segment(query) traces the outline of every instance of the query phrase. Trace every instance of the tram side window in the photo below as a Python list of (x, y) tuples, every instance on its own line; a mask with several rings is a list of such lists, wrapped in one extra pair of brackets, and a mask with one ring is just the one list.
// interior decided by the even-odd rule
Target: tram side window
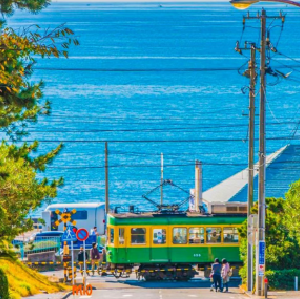
[(206, 228), (206, 239), (207, 243), (220, 243), (221, 241), (221, 237), (222, 229), (220, 228)]
[(145, 244), (146, 242), (146, 229), (144, 228), (135, 228), (131, 229), (131, 243), (134, 244)]
[(173, 243), (176, 244), (186, 244), (187, 242), (187, 229), (185, 228), (174, 228), (173, 231)]
[(108, 228), (108, 242), (111, 244), (115, 243), (114, 242), (114, 229), (112, 228)]
[(239, 242), (238, 228), (223, 228), (223, 234), (224, 242), (227, 243), (235, 243)]
[(166, 242), (166, 229), (153, 229), (153, 243), (156, 244), (165, 244)]
[(124, 244), (125, 240), (124, 235), (124, 228), (120, 228), (119, 231), (119, 244)]
[(189, 244), (200, 243), (204, 243), (204, 228), (189, 228)]

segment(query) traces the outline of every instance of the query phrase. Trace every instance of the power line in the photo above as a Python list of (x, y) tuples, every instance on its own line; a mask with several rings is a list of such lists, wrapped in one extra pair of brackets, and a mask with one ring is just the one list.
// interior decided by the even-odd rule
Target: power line
[(107, 72), (160, 72), (170, 72), (175, 71), (182, 72), (180, 71), (190, 72), (201, 71), (205, 72), (214, 71), (235, 71), (239, 68), (234, 67), (212, 68), (123, 68), (74, 68), (52, 67), (34, 67), (34, 69), (41, 70), (45, 70), (66, 71), (86, 71)]
[[(152, 168), (158, 168), (162, 166), (160, 165), (149, 165), (149, 163), (145, 164), (127, 164), (109, 165), (108, 168), (145, 168), (143, 167)], [(103, 169), (106, 167), (104, 166), (49, 166), (46, 168), (61, 169)], [(202, 162), (203, 165), (208, 166), (212, 166), (216, 167), (220, 166), (239, 167), (246, 167), (249, 165), (246, 163), (208, 163)], [(300, 161), (277, 161), (279, 162), (274, 161), (267, 165), (267, 168), (272, 167), (272, 165), (298, 165), (300, 166)], [(167, 167), (188, 167), (195, 166), (195, 162), (189, 162), (191, 163), (181, 164), (169, 164), (163, 166)], [(276, 169), (281, 169), (281, 167), (279, 168)], [(259, 166), (255, 166), (256, 168)]]
[(125, 69), (119, 68), (73, 68), (53, 67), (35, 67), (34, 69), (38, 70), (69, 71), (83, 71), (104, 72), (196, 72), (194, 71), (200, 72), (221, 71), (238, 71), (240, 67), (234, 67), (212, 68), (138, 68), (134, 69), (130, 68)]

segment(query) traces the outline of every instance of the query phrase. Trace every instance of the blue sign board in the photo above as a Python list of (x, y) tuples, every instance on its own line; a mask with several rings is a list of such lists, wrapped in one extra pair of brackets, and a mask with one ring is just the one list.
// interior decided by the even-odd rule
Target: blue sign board
[[(87, 250), (92, 248), (92, 243), (97, 243), (97, 236), (95, 235), (91, 235), (93, 236), (89, 236), (85, 241), (85, 247)], [(81, 241), (77, 239), (78, 240), (74, 241), (73, 246), (74, 249), (80, 249), (80, 247), (83, 247), (83, 241)], [(69, 241), (67, 241), (68, 245), (71, 245), (71, 242)], [(63, 248), (63, 243), (62, 241), (61, 248)]]
[(77, 239), (75, 234), (70, 226), (68, 227), (67, 227), (62, 236), (62, 241), (76, 241)]
[(263, 264), (261, 265), (265, 264), (265, 241), (259, 241), (259, 264)]

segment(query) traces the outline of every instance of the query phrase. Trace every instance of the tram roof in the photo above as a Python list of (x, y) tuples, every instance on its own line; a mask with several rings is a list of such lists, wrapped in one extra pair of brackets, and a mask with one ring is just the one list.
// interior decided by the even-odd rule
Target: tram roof
[(150, 212), (148, 213), (137, 214), (131, 213), (122, 213), (118, 214), (112, 213), (108, 215), (108, 224), (115, 225), (122, 225), (126, 226), (135, 225), (196, 225), (221, 225), (225, 224), (232, 225), (239, 225), (245, 220), (246, 216), (236, 215), (204, 215), (188, 213), (180, 214), (162, 214)]

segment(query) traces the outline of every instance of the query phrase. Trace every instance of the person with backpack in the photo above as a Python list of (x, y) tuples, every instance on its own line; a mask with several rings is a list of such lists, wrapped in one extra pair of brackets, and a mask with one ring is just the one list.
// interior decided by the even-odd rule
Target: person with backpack
[[(84, 248), (80, 247), (80, 250), (78, 254), (78, 261), (80, 268), (80, 272), (84, 269), (83, 264), (84, 260), (83, 249)], [(87, 252), (85, 252), (85, 259), (87, 262), (88, 257)]]
[(219, 260), (220, 259), (216, 258), (214, 264), (212, 266), (212, 272), (215, 289), (216, 292), (221, 292), (223, 291), (222, 284), (222, 276), (221, 278), (222, 265)]
[(224, 287), (226, 288), (225, 292), (228, 292), (228, 284), (230, 279), (231, 273), (230, 265), (229, 264), (225, 258), (223, 258), (222, 261), (222, 269), (221, 273), (223, 281), (223, 289)]

